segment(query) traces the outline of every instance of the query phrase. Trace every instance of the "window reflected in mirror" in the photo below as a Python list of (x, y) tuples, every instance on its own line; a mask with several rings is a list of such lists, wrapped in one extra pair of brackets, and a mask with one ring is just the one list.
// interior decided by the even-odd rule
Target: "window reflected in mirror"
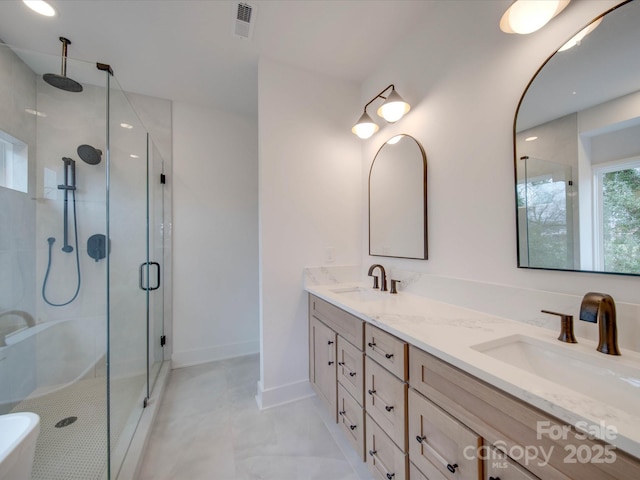
[(552, 55), (533, 78), (521, 99), (514, 124), (518, 254), (518, 267), (640, 275), (640, 62), (636, 62), (640, 41), (640, 0), (634, 0), (622, 4), (607, 12), (588, 34), (571, 48)]

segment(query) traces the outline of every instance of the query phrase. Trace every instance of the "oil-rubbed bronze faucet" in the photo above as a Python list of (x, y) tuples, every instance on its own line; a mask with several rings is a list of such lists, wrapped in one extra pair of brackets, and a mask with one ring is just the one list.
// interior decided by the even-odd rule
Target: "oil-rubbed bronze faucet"
[(368, 271), (368, 276), (374, 276), (374, 284), (373, 288), (378, 288), (378, 277), (373, 275), (373, 271), (377, 266), (380, 270), (380, 291), (387, 291), (386, 278), (386, 274), (385, 270), (383, 266), (379, 264), (373, 264)]
[(612, 355), (621, 355), (617, 343), (617, 336), (616, 313), (615, 304), (613, 298), (607, 294), (593, 292), (589, 292), (583, 298), (580, 309), (580, 320), (599, 324), (599, 342), (597, 348), (599, 352)]
[(560, 316), (561, 318), (561, 331), (558, 340), (567, 343), (577, 343), (573, 330), (573, 317), (574, 316), (555, 312), (547, 310), (541, 310), (542, 313), (545, 313)]

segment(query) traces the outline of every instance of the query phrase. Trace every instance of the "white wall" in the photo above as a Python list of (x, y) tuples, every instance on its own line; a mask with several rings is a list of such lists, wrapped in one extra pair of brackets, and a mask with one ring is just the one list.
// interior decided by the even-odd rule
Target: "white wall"
[(173, 103), (173, 179), (174, 199), (173, 222), (173, 273), (174, 287), (173, 366), (177, 367), (257, 352), (259, 347), (258, 296), (258, 209), (257, 126), (255, 121), (237, 115), (181, 103)]
[(259, 69), (260, 218), (261, 352), (261, 380), (258, 386), (258, 402), (263, 408), (309, 395), (308, 367), (307, 297), (302, 288), (303, 267), (325, 264), (327, 247), (333, 249), (335, 264), (358, 263), (360, 259), (362, 211), (362, 166), (360, 141), (350, 133), (351, 123), (360, 115), (359, 92), (356, 85), (298, 69), (262, 58)]
[(437, 2), (431, 15), (438, 15), (440, 28), (420, 28), (410, 36), (364, 85), (361, 97), (363, 103), (389, 83), (395, 83), (398, 92), (414, 106), (402, 121), (382, 129), (364, 144), (364, 163), (366, 172), (381, 142), (400, 132), (411, 134), (424, 145), (428, 161), (429, 260), (424, 262), (366, 256), (366, 236), (363, 235), (363, 266), (382, 260), (386, 266), (507, 285), (581, 295), (589, 291), (602, 291), (612, 294), (617, 301), (639, 303), (638, 278), (606, 275), (525, 270), (516, 268), (516, 238), (513, 160), (513, 119), (520, 98), (528, 82), (539, 67), (554, 50), (597, 15), (619, 2), (612, 1), (572, 2), (564, 12), (540, 31), (528, 36), (507, 35), (499, 31), (497, 24), (505, 6), (502, 2), (456, 1), (457, 10), (437, 11), (453, 2)]

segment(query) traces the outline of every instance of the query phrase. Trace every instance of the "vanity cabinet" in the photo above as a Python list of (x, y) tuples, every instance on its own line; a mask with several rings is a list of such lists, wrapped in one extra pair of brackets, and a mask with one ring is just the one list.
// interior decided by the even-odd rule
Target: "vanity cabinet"
[(364, 379), (363, 321), (352, 315), (317, 297), (309, 295), (309, 379), (315, 391), (322, 400), (364, 460), (364, 423), (363, 391)]
[[(380, 464), (389, 468), (389, 462), (394, 459), (393, 477), (385, 478), (404, 478), (408, 476), (407, 449), (407, 401), (408, 347), (405, 342), (390, 334), (369, 324), (365, 324), (365, 402), (368, 456), (367, 461), (370, 470), (374, 476), (381, 473)], [(371, 442), (376, 442), (384, 447), (373, 447)], [(372, 454), (372, 450), (385, 453)], [(388, 455), (386, 461), (384, 455)]]
[[(618, 450), (612, 449), (615, 461), (607, 462), (606, 448), (612, 448), (599, 440), (590, 438), (543, 412), (413, 346), (410, 349), (409, 382), (412, 388), (461, 424), (482, 437), (482, 448), (475, 453), (484, 464), (484, 475), (480, 478), (520, 479), (541, 478), (547, 480), (625, 480), (640, 478), (640, 461)], [(486, 448), (499, 445), (509, 458), (505, 469), (501, 469), (505, 464), (493, 459)], [(587, 454), (583, 461), (574, 454), (578, 448)], [(410, 424), (413, 428), (412, 403), (409, 410)], [(550, 432), (565, 432), (561, 435), (550, 434)], [(409, 457), (415, 461), (412, 449)]]
[(309, 324), (309, 349), (310, 353), (309, 372), (310, 381), (319, 398), (324, 402), (328, 409), (335, 418), (337, 410), (337, 371), (335, 359), (336, 359), (336, 345), (337, 337), (336, 333), (314, 317), (311, 317)]
[(431, 480), (453, 478), (464, 480), (478, 480), (482, 472), (482, 462), (476, 454), (478, 448), (482, 446), (482, 438), (463, 424), (454, 418), (412, 388), (409, 392), (409, 455), (412, 462)]
[[(509, 480), (621, 480), (640, 479), (640, 460), (582, 433), (540, 410), (477, 378), (311, 294), (309, 300), (309, 317), (310, 381), (368, 467), (374, 477), (381, 480), (452, 480), (456, 479)], [(564, 432), (561, 437), (551, 432)]]

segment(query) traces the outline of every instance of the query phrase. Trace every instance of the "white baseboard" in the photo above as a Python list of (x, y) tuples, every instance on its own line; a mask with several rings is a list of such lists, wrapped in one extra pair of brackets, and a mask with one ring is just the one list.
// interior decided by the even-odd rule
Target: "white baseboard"
[(260, 341), (256, 340), (241, 343), (221, 345), (198, 349), (185, 351), (174, 351), (172, 357), (172, 369), (196, 365), (236, 357), (259, 353), (260, 349)]
[(266, 409), (314, 396), (315, 394), (308, 379), (272, 388), (264, 389), (261, 381), (258, 381), (258, 392), (256, 396), (256, 401), (260, 410)]

